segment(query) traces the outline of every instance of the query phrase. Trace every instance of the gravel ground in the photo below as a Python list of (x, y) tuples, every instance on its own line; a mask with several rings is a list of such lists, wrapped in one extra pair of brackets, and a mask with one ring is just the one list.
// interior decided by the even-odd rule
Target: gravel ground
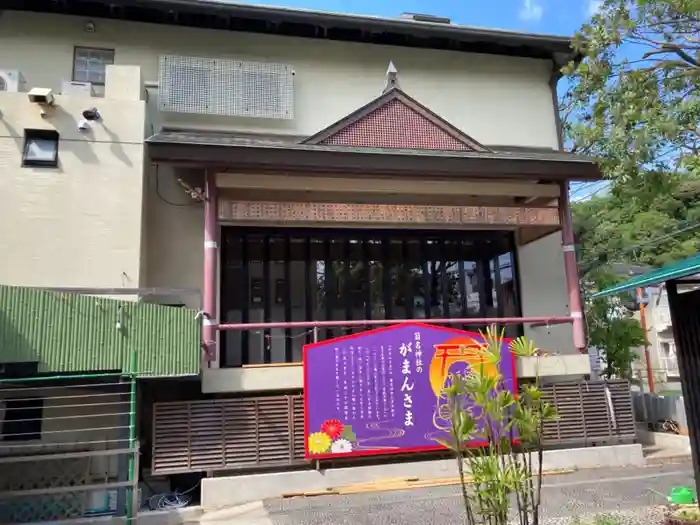
[(621, 511), (614, 511), (601, 513), (587, 514), (580, 516), (578, 521), (570, 516), (546, 519), (542, 525), (596, 525), (596, 518), (604, 518), (608, 521), (601, 522), (606, 525), (663, 525), (664, 521), (665, 507), (655, 506), (653, 507), (641, 507), (635, 510)]
[[(690, 467), (683, 464), (643, 468), (586, 470), (566, 475), (547, 477), (544, 484), (542, 512), (547, 525), (561, 525), (572, 523), (572, 518), (579, 517), (585, 520), (595, 514), (617, 514), (624, 524), (656, 525), (661, 523), (663, 498), (653, 493), (651, 489), (667, 494), (672, 486), (681, 485), (692, 486), (694, 482)], [(308, 498), (278, 499), (267, 501), (265, 506), (270, 520), (275, 525), (397, 525), (401, 524), (440, 525), (463, 523), (461, 501), (458, 487), (437, 487), (400, 491), (358, 494), (346, 496), (324, 496)]]

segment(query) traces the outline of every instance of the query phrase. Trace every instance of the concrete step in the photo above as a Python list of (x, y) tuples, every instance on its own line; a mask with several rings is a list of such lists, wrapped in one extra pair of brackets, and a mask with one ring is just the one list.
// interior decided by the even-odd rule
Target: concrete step
[(692, 459), (690, 455), (678, 455), (674, 456), (668, 456), (646, 457), (646, 465), (649, 466), (678, 465), (689, 465), (692, 463)]
[(219, 510), (206, 512), (202, 515), (199, 521), (200, 525), (271, 525), (271, 521), (262, 501), (262, 500), (240, 505), (223, 508)]
[(643, 446), (643, 453), (645, 460), (647, 466), (657, 466), (671, 464), (690, 464), (692, 461), (691, 455), (687, 451), (683, 449), (663, 447), (661, 446)]

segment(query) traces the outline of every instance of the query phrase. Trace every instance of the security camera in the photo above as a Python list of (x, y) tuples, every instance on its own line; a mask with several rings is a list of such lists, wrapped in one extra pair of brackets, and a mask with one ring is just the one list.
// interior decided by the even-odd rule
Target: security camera
[(101, 119), (101, 117), (97, 109), (97, 108), (92, 107), (94, 108), (87, 109), (82, 112), (82, 117), (88, 121), (97, 121)]
[(81, 119), (78, 124), (78, 130), (83, 132), (88, 130), (91, 128), (87, 119)]
[(47, 88), (32, 88), (28, 93), (28, 97), (30, 102), (42, 105), (52, 105), (54, 102), (54, 96), (51, 89)]

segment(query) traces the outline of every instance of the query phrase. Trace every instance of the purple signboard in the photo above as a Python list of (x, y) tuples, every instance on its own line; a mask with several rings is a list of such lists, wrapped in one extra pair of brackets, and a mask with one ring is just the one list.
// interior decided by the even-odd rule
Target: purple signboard
[[(505, 388), (516, 393), (515, 359), (509, 348), (509, 339), (503, 341), (500, 364), (484, 364), (476, 351), (485, 342), (479, 334), (444, 327), (418, 323), (408, 323), (364, 332), (304, 346), (304, 397), (306, 458), (317, 459), (353, 455), (371, 455), (434, 450), (441, 448), (434, 438), (446, 438), (449, 421), (443, 417), (446, 400), (441, 392), (450, 373), (465, 373), (477, 364), (483, 373), (502, 376)], [(469, 444), (476, 447), (484, 443), (473, 442)]]

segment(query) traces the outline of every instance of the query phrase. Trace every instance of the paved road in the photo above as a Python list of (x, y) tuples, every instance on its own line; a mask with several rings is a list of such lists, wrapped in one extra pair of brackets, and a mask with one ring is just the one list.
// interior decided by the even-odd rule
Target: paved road
[[(449, 525), (463, 523), (461, 501), (457, 487), (434, 487), (391, 492), (357, 494), (346, 496), (323, 496), (310, 498), (278, 499), (264, 502), (268, 518), (273, 525)], [(693, 477), (689, 465), (669, 465), (659, 467), (587, 470), (560, 476), (546, 477), (543, 498), (543, 514), (548, 518), (575, 516), (596, 512), (628, 511), (663, 504), (663, 499), (648, 490), (653, 489), (666, 494), (673, 485), (693, 486)], [(651, 523), (646, 518), (639, 523)]]

